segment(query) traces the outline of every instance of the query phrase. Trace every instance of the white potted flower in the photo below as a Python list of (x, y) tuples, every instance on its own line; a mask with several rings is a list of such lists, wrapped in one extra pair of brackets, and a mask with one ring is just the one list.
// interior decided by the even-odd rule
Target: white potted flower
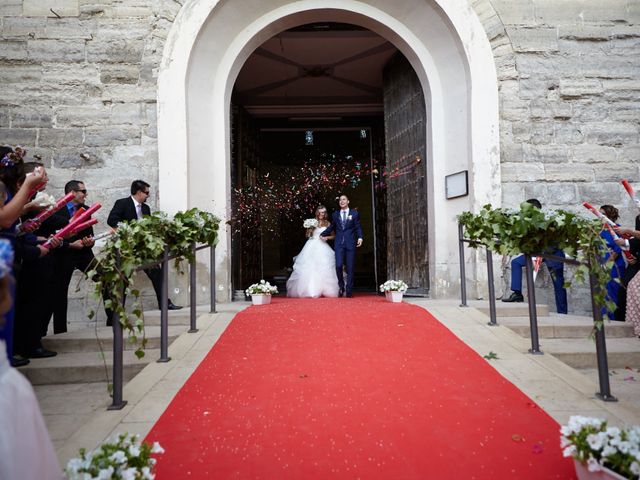
[(77, 480), (91, 478), (126, 479), (141, 479), (152, 480), (156, 477), (154, 472), (156, 461), (151, 455), (164, 453), (164, 449), (156, 442), (152, 445), (139, 442), (139, 435), (132, 435), (125, 433), (107, 441), (94, 450), (87, 453), (85, 449), (80, 449), (80, 457), (69, 460), (65, 470), (67, 480)]
[(246, 295), (250, 295), (252, 299), (252, 303), (255, 305), (262, 305), (271, 303), (271, 298), (272, 294), (278, 293), (277, 287), (271, 285), (263, 279), (259, 283), (255, 283), (248, 287), (245, 291)]
[(592, 479), (638, 479), (640, 475), (640, 426), (635, 426), (623, 429), (607, 426), (607, 420), (580, 416), (572, 416), (569, 420), (568, 425), (561, 427), (561, 445), (564, 457), (573, 457), (575, 464), (577, 477), (581, 480)]
[(402, 302), (403, 294), (407, 291), (408, 287), (404, 281), (400, 280), (388, 280), (381, 285), (380, 286), (380, 292), (384, 292), (387, 300), (393, 303), (398, 303)]

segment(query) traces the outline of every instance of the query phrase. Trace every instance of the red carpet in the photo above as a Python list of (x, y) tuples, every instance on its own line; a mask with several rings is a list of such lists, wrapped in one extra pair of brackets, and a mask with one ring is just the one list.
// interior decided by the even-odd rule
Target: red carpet
[(290, 479), (575, 479), (572, 461), (561, 457), (558, 424), (427, 312), (412, 305), (386, 303), (382, 297), (362, 296), (351, 299), (297, 299), (275, 298), (270, 306), (252, 306), (237, 316), (149, 433), (147, 440), (160, 442), (167, 452), (159, 457), (158, 480), (247, 478)]

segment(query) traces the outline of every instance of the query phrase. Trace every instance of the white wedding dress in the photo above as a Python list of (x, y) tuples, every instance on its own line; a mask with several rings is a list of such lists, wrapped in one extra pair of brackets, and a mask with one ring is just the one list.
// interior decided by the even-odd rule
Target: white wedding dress
[(295, 260), (292, 273), (286, 284), (288, 297), (338, 297), (339, 290), (335, 266), (335, 255), (333, 250), (326, 242), (318, 237), (327, 227), (316, 227), (312, 236), (307, 241)]

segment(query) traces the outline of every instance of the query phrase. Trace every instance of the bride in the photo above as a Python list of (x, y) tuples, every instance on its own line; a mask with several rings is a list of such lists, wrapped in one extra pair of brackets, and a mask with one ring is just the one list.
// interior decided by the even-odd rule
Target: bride
[[(315, 217), (318, 225), (307, 229), (307, 241), (295, 260), (292, 273), (286, 284), (288, 297), (338, 297), (339, 288), (335, 268), (335, 255), (333, 249), (325, 242), (320, 239), (320, 234), (331, 224), (327, 219), (327, 211), (325, 206), (321, 205), (316, 208)], [(332, 240), (336, 234), (327, 238)]]

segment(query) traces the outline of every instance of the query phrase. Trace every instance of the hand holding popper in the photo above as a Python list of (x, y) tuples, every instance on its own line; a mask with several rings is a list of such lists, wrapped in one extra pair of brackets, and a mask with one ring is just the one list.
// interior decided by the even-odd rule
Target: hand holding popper
[[(77, 212), (67, 225), (54, 234), (53, 237), (61, 239), (72, 235), (98, 222), (90, 218), (94, 212), (101, 208), (101, 204), (97, 203), (86, 209)], [(49, 240), (43, 244), (43, 248), (49, 248), (50, 244)]]
[(45, 220), (64, 207), (70, 201), (75, 197), (75, 192), (70, 192), (56, 202), (56, 204), (41, 212), (33, 218), (26, 221), (17, 227), (17, 234), (19, 235), (23, 233), (31, 231), (38, 226)]
[[(587, 202), (583, 202), (583, 206), (588, 209), (603, 221), (604, 226), (606, 227), (611, 234), (614, 240), (621, 239), (621, 238), (614, 229), (618, 227), (618, 225), (597, 209), (591, 205)], [(628, 260), (635, 260), (635, 257), (630, 253), (629, 248), (629, 243), (625, 238), (625, 246), (620, 245), (621, 249), (622, 249), (625, 256)]]

